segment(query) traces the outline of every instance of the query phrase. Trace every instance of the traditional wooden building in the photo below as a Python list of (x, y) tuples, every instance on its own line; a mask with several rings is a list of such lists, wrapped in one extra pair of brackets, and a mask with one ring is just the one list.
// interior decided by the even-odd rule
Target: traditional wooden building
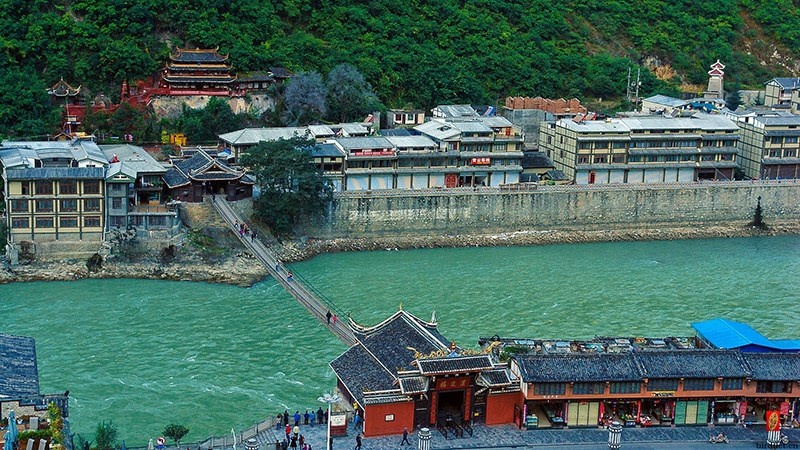
[(515, 411), (521, 411), (519, 382), (512, 377), (506, 365), (498, 363), (490, 353), (464, 350), (457, 347), (439, 332), (435, 316), (428, 322), (402, 310), (372, 328), (349, 322), (358, 342), (329, 364), (337, 377), (338, 387), (348, 401), (357, 403), (364, 422), (364, 436), (373, 436), (402, 433), (403, 429), (436, 426), (443, 430), (457, 434), (470, 430), (473, 423), (500, 424), (513, 422)]
[(232, 67), (228, 61), (228, 55), (222, 55), (218, 53), (218, 48), (212, 49), (185, 49), (177, 48), (175, 52), (170, 55), (170, 59), (163, 71), (161, 83), (161, 87), (169, 89), (169, 95), (193, 95), (204, 93), (209, 95), (213, 92), (227, 95), (236, 79), (230, 72)]
[(167, 198), (187, 202), (202, 202), (206, 193), (224, 194), (229, 201), (233, 201), (251, 197), (255, 179), (247, 173), (244, 168), (233, 168), (220, 159), (213, 157), (199, 147), (192, 158), (176, 162), (163, 176)]

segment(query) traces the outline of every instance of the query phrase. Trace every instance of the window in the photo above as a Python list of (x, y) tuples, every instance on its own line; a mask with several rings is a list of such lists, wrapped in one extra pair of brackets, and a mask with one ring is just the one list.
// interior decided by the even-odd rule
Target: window
[(771, 137), (770, 140), (771, 143), (775, 144), (779, 144), (783, 142), (783, 138), (781, 137)]
[(77, 194), (77, 181), (68, 180), (59, 182), (59, 192), (61, 195), (65, 195)]
[(741, 390), (743, 386), (743, 378), (726, 378), (722, 380), (722, 390)]
[(757, 383), (756, 392), (761, 393), (791, 393), (791, 382), (775, 381), (759, 381)]
[(627, 148), (627, 143), (625, 142), (614, 142), (613, 144), (613, 148), (616, 149), (623, 149)]
[(110, 225), (113, 227), (125, 227), (126, 225), (126, 216), (109, 216)]
[(54, 218), (50, 216), (48, 217), (36, 217), (35, 222), (36, 229), (37, 228), (53, 228), (54, 226)]
[(589, 157), (587, 156), (578, 156), (577, 163), (580, 164), (588, 164), (589, 162)]
[(578, 149), (589, 149), (591, 148), (591, 144), (588, 142), (580, 142), (578, 145)]
[(637, 142), (632, 142), (631, 148), (647, 148), (648, 146), (646, 141), (635, 141)]
[(166, 216), (150, 216), (148, 219), (148, 223), (150, 226), (163, 227), (167, 225), (167, 220)]
[(21, 195), (30, 195), (30, 183), (26, 181), (20, 183), (21, 187)]
[(721, 156), (721, 160), (724, 161), (732, 161), (734, 156), (733, 154), (722, 154)]
[(610, 393), (614, 394), (631, 393), (636, 393), (640, 392), (641, 388), (641, 382), (613, 382), (610, 386)]
[(678, 387), (678, 379), (650, 379), (647, 385), (647, 391), (677, 391)]
[(11, 212), (28, 212), (29, 208), (29, 204), (28, 200), (11, 200), (10, 202)]
[(101, 225), (101, 218), (98, 216), (88, 216), (84, 217), (84, 226), (87, 227), (100, 227)]
[(35, 204), (36, 206), (36, 212), (53, 212), (53, 200), (51, 199), (48, 199), (44, 200), (36, 200)]
[(535, 395), (565, 395), (565, 383), (535, 383)]
[(112, 198), (112, 208), (117, 209), (123, 208), (122, 207), (122, 199), (120, 198)]
[(642, 156), (629, 156), (628, 161), (631, 163), (641, 162), (642, 160)]
[(78, 204), (77, 199), (63, 199), (61, 200), (60, 201), (60, 211), (63, 212), (73, 212), (77, 211), (77, 206)]
[(112, 183), (111, 186), (112, 191), (118, 192), (123, 190), (124, 186), (124, 184), (120, 183)]
[(84, 188), (83, 190), (84, 194), (99, 194), (100, 192), (100, 182), (95, 180), (91, 180), (91, 181), (88, 180), (83, 183)]
[(779, 149), (775, 149), (777, 150), (769, 150), (769, 157), (781, 157), (781, 150)]
[(564, 158), (564, 151), (562, 150), (560, 150), (560, 158)]
[(701, 161), (714, 161), (716, 156), (715, 154), (702, 154), (701, 157)]
[(784, 157), (791, 158), (793, 158), (797, 156), (797, 150), (795, 149), (791, 149), (793, 150), (784, 150)]
[(29, 228), (29, 218), (25, 217), (12, 217), (11, 222), (11, 227), (14, 228)]
[(59, 224), (61, 228), (77, 228), (78, 226), (78, 218), (74, 216), (64, 216), (59, 218)]
[[(84, 202), (84, 210), (87, 211), (100, 211), (100, 205), (101, 199), (85, 199)], [(118, 199), (113, 199), (116, 200)]]
[(36, 181), (35, 184), (35, 189), (36, 195), (53, 195), (53, 186), (52, 182), (48, 181)]
[(604, 383), (575, 383), (572, 390), (573, 394), (603, 394), (604, 390)]
[(617, 155), (613, 155), (612, 158), (612, 163), (617, 164), (624, 164), (625, 162), (625, 155), (619, 154)]
[(798, 138), (797, 136), (793, 136), (791, 137), (786, 137), (785, 142), (786, 143), (798, 143)]
[(597, 164), (605, 164), (607, 160), (607, 155), (594, 155), (594, 163)]
[(714, 390), (714, 379), (695, 379), (691, 378), (689, 379), (685, 379), (684, 382), (683, 387), (685, 391), (695, 391)]

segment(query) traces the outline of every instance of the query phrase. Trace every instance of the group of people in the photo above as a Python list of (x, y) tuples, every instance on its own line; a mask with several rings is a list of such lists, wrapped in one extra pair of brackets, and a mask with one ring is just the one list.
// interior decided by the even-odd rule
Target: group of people
[[(328, 413), (320, 408), (315, 412), (307, 410), (302, 414), (297, 410), (292, 417), (286, 409), (283, 414), (276, 414), (276, 430), (280, 430), (282, 426), (285, 427), (285, 440), (283, 441), (282, 448), (295, 450), (299, 449), (304, 450), (312, 450), (311, 445), (305, 441), (304, 435), (300, 434), (300, 424), (307, 425), (312, 427), (316, 424), (326, 424), (328, 420)], [(290, 422), (290, 418), (293, 422), (293, 427)]]
[(244, 236), (248, 235), (251, 237), (251, 241), (255, 240), (257, 236), (256, 230), (252, 230), (244, 223), (239, 223), (237, 220), (235, 223), (235, 228), (241, 237), (244, 238)]
[(332, 319), (334, 325), (336, 324), (338, 320), (338, 316), (334, 314), (329, 310), (328, 309), (326, 316), (327, 320), (327, 324), (330, 325)]

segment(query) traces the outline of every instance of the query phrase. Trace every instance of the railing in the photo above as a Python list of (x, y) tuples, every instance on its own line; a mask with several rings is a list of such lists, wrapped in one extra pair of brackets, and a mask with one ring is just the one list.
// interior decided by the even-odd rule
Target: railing
[(448, 432), (447, 428), (439, 422), (437, 422), (436, 427), (439, 432), (447, 439), (449, 439)]
[(412, 189), (395, 189), (333, 192), (334, 198), (363, 197), (399, 197), (423, 195), (464, 194), (480, 194), (510, 192), (563, 192), (616, 190), (620, 189), (637, 190), (649, 190), (687, 188), (729, 187), (762, 187), (800, 184), (800, 179), (785, 179), (781, 180), (753, 180), (731, 181), (701, 181), (682, 183), (622, 183), (588, 184), (543, 185), (535, 184), (510, 184), (499, 187), (471, 187)]
[(470, 424), (465, 422), (463, 425), (464, 430), (468, 433), (471, 438), (473, 435), (473, 429)]

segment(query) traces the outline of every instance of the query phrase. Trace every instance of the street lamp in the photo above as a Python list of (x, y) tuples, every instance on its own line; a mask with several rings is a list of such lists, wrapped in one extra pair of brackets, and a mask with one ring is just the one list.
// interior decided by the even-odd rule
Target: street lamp
[(318, 397), (318, 401), (323, 403), (327, 403), (328, 407), (327, 424), (327, 431), (326, 450), (331, 450), (331, 408), (333, 403), (337, 403), (341, 400), (340, 396), (335, 394), (333, 395), (327, 393), (322, 396)]
[(619, 422), (615, 420), (608, 427), (609, 434), (608, 441), (608, 446), (610, 450), (618, 450), (621, 446), (621, 439), (622, 427)]

